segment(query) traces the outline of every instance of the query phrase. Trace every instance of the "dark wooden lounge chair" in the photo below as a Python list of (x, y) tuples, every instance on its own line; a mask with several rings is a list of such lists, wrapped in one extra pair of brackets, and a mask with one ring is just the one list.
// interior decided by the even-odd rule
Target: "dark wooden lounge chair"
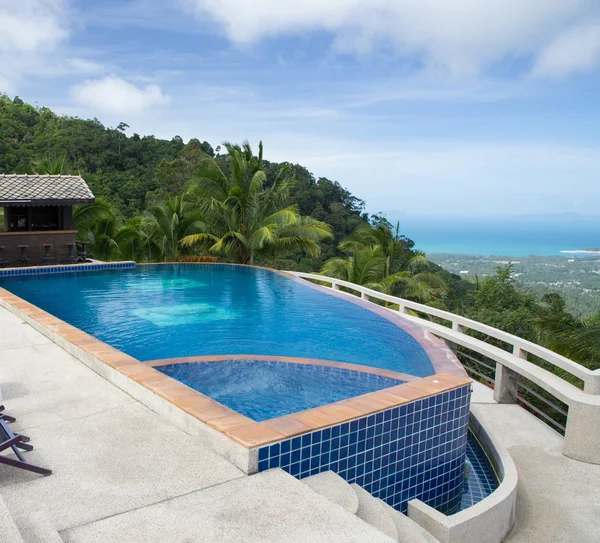
[(15, 422), (16, 420), (15, 418), (11, 416), (4, 413), (4, 409), (5, 409), (4, 405), (0, 405), (0, 419), (2, 419), (8, 422)]
[(22, 435), (14, 434), (5, 419), (0, 418), (0, 452), (4, 451), (11, 448), (17, 458), (8, 457), (0, 454), (0, 463), (29, 471), (43, 475), (49, 475), (53, 472), (48, 469), (44, 468), (28, 463), (20, 450), (29, 451), (33, 450), (33, 446), (28, 443), (29, 438)]

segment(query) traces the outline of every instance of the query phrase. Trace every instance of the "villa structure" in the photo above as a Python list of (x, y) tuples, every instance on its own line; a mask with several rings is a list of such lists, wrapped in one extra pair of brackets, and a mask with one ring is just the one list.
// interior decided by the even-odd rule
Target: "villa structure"
[(81, 176), (63, 175), (30, 175), (0, 174), (0, 207), (4, 208), (4, 231), (0, 233), (0, 266), (34, 266), (66, 263), (75, 261), (77, 231), (73, 229), (73, 206), (77, 204), (89, 204), (94, 202), (94, 196), (86, 183)]

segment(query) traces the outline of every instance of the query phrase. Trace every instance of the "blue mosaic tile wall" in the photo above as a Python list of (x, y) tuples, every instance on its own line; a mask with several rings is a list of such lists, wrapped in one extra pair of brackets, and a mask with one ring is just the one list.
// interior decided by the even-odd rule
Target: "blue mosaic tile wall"
[(464, 480), (464, 470), (469, 418), (470, 388), (469, 385), (338, 425), (313, 432), (260, 448), (258, 459), (258, 472), (273, 468), (281, 468), (299, 479), (328, 470), (334, 471), (350, 483), (355, 483), (398, 510), (406, 513), (408, 501), (416, 497), (447, 515), (460, 509)]
[(110, 269), (135, 268), (136, 264), (135, 262), (122, 262), (118, 263), (88, 264), (79, 264), (56, 266), (50, 266), (31, 268), (24, 268), (0, 270), (0, 277), (47, 274), (89, 271), (96, 271)]

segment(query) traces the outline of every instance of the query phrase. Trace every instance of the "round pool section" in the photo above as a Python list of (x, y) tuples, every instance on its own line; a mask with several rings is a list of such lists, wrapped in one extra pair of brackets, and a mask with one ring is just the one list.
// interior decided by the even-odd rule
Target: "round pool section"
[(144, 265), (129, 269), (10, 277), (0, 279), (0, 286), (67, 322), (141, 361), (209, 355), (242, 355), (279, 356), (336, 361), (366, 365), (424, 377), (435, 373), (431, 360), (422, 345), (409, 333), (394, 322), (359, 304), (321, 291), (305, 283), (268, 270), (232, 265), (176, 265)]
[(401, 384), (401, 381), (377, 375), (328, 366), (251, 360), (253, 361), (232, 361), (181, 363), (154, 367), (156, 369), (230, 408), (258, 422), (317, 407)]

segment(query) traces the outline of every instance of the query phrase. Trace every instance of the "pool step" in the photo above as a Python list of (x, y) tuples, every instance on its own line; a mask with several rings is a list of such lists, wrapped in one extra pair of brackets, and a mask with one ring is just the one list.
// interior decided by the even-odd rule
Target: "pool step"
[(25, 543), (17, 526), (1, 495), (0, 496), (0, 541), (3, 543)]
[(377, 501), (379, 501), (396, 526), (398, 533), (398, 541), (401, 543), (439, 543), (438, 539), (437, 539), (426, 530), (407, 516), (393, 508), (382, 500), (377, 497)]
[(356, 515), (359, 507), (359, 500), (357, 495), (353, 488), (341, 477), (332, 471), (326, 471), (303, 479), (302, 482), (309, 486), (315, 492), (322, 495), (334, 503), (339, 505), (351, 513)]
[(395, 523), (379, 501), (357, 484), (350, 485), (354, 490), (358, 498), (359, 504), (357, 515), (361, 519), (381, 531), (395, 540), (399, 541), (397, 528)]
[(396, 510), (380, 499), (374, 497), (357, 484), (349, 484), (342, 477), (331, 471), (327, 471), (301, 480), (314, 491), (359, 517), (360, 519), (378, 529), (399, 543), (439, 543), (439, 541), (423, 528), (403, 514)]
[(16, 522), (22, 537), (23, 543), (65, 543), (48, 516), (43, 512), (39, 511), (16, 518)]

